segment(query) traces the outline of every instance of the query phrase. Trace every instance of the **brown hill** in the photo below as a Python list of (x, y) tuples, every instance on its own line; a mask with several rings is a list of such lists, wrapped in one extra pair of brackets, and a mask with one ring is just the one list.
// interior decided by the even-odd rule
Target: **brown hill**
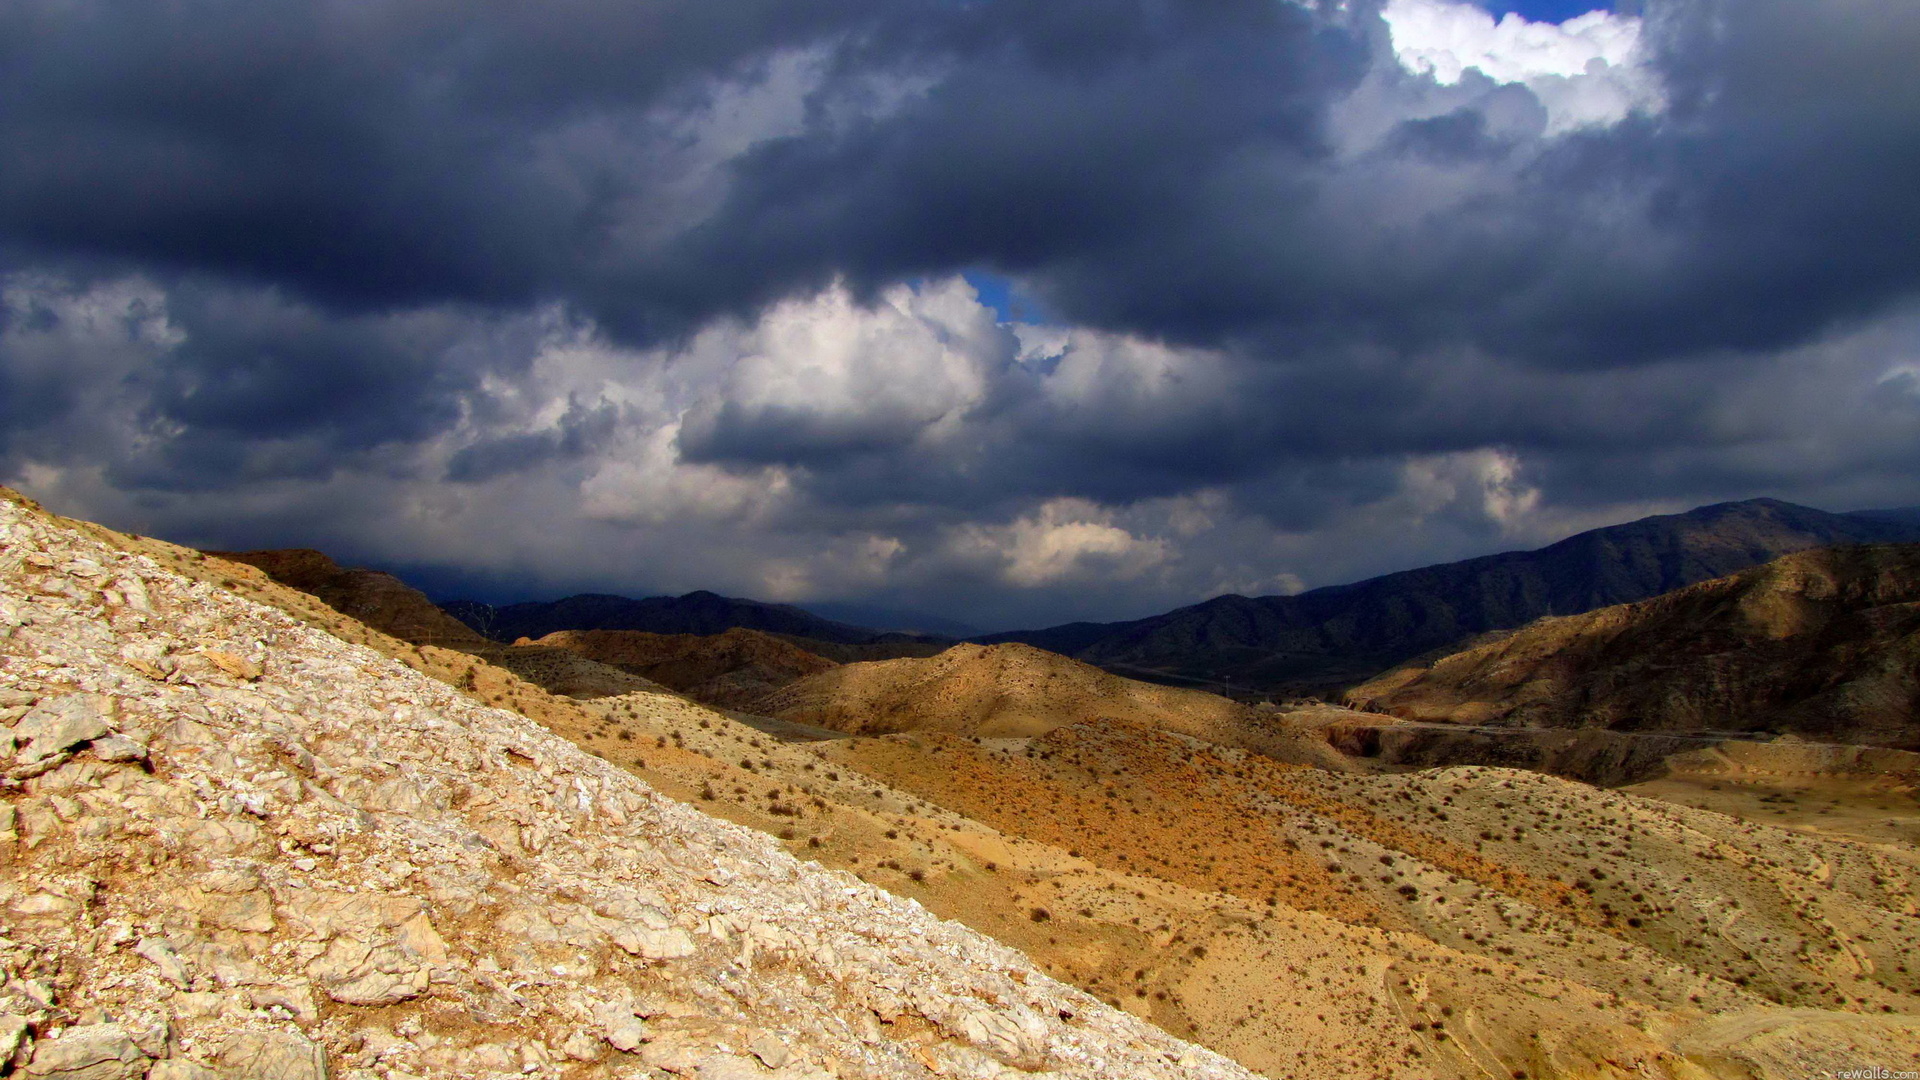
[(1134, 681), (1030, 646), (962, 644), (931, 657), (848, 664), (800, 680), (758, 702), (753, 711), (782, 720), (861, 735), (922, 731), (994, 738), (1037, 736), (1067, 724), (1096, 720), (1174, 732), (1215, 743), (1250, 748), (1280, 759), (1341, 767), (1343, 760), (1318, 738), (1299, 736), (1270, 715), (1213, 694)]
[(1420, 667), (1389, 672), (1349, 692), (1351, 703), (1413, 719), (1544, 727), (1596, 727), (1624, 731), (1721, 731), (1791, 733), (1825, 741), (1920, 749), (1920, 544), (1812, 550), (1646, 601), (1548, 620)]
[(736, 628), (714, 635), (664, 634), (617, 630), (559, 631), (530, 642), (523, 638), (520, 643), (562, 649), (664, 685), (710, 705), (744, 711), (774, 691), (804, 677), (830, 670), (838, 665), (775, 636), (755, 630)]
[(901, 634), (884, 634), (862, 643), (842, 643), (785, 634), (774, 634), (774, 636), (810, 653), (841, 664), (915, 657), (923, 658), (937, 655), (954, 645), (954, 641)]
[[(1515, 770), (1470, 767), (1364, 777), (1293, 766), (1136, 727), (1078, 723), (1020, 743), (980, 743), (939, 734), (849, 740), (827, 747), (828, 758), (1000, 830), (1076, 856), (1056, 873), (1026, 877), (1025, 900), (1055, 919), (1072, 911), (1108, 931), (1098, 947), (1085, 939), (1060, 962), (1083, 985), (1136, 1002), (1168, 1030), (1188, 1032), (1269, 1073), (1308, 1050), (1324, 1058), (1371, 1041), (1368, 1034), (1411, 1023), (1414, 1031), (1465, 1030), (1466, 1046), (1418, 1037), (1425, 1065), (1465, 1075), (1557, 1074), (1572, 1062), (1539, 1053), (1539, 1038), (1561, 1047), (1611, 1045), (1635, 1057), (1650, 1050), (1632, 1015), (1756, 1012), (1767, 1002), (1803, 1008), (1910, 1014), (1920, 1007), (1920, 984), (1905, 958), (1920, 936), (1910, 877), (1894, 886), (1879, 866), (1920, 869), (1911, 846), (1874, 850)], [(1206, 913), (1176, 917), (1127, 890), (1141, 879), (1213, 897)], [(1352, 965), (1331, 974), (1313, 962), (1331, 951)]]
[(486, 639), (443, 611), (426, 596), (388, 573), (362, 568), (344, 568), (320, 551), (309, 549), (276, 549), (248, 551), (207, 551), (208, 556), (255, 567), (280, 584), (316, 596), (339, 611), (371, 627), (416, 644), (432, 644), (455, 649), (467, 649), (486, 645)]

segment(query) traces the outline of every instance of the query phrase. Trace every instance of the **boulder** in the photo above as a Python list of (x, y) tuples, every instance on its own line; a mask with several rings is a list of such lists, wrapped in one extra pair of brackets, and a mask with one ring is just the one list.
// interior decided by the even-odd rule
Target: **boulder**
[(67, 1029), (59, 1039), (43, 1038), (33, 1043), (33, 1054), (21, 1075), (32, 1080), (139, 1080), (147, 1075), (151, 1059), (141, 1051), (125, 1029), (115, 1024), (94, 1024)]

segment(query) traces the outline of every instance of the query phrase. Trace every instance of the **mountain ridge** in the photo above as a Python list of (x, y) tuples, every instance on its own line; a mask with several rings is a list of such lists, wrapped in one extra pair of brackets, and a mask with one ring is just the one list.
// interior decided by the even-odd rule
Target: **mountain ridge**
[(1221, 596), (1155, 616), (1115, 623), (1084, 623), (982, 636), (979, 643), (1021, 642), (1131, 675), (1267, 691), (1352, 684), (1408, 658), (1487, 631), (1514, 628), (1541, 616), (1571, 614), (1645, 598), (1754, 566), (1785, 553), (1840, 543), (1920, 541), (1920, 522), (1898, 517), (1900, 510), (1837, 515), (1771, 498), (1712, 505), (1583, 532), (1538, 549), (1506, 552), (1403, 571), (1290, 596)]
[(723, 596), (705, 589), (681, 595), (635, 598), (599, 593), (576, 594), (553, 601), (534, 601), (498, 606), (467, 600), (441, 601), (440, 608), (476, 632), (496, 641), (511, 642), (521, 638), (538, 639), (559, 631), (617, 630), (653, 633), (711, 635), (737, 628), (815, 639), (840, 644), (863, 644), (883, 635), (882, 631), (823, 618), (796, 606)]
[(1349, 692), (1349, 702), (1409, 719), (1557, 728), (1605, 728), (1624, 731), (1715, 730), (1786, 734), (1842, 743), (1920, 750), (1920, 674), (1920, 544), (1824, 548), (1791, 554), (1736, 574), (1695, 584), (1648, 600), (1541, 620), (1515, 632), (1437, 660), (1429, 666), (1390, 671)]

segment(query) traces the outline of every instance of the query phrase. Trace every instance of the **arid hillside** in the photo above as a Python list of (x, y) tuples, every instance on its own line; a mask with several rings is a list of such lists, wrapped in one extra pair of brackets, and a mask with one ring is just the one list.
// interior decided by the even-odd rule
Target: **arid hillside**
[(861, 735), (919, 731), (989, 737), (1031, 737), (1067, 724), (1096, 720), (1168, 730), (1215, 742), (1237, 744), (1249, 739), (1283, 740), (1282, 733), (1252, 709), (1216, 695), (1134, 681), (1030, 646), (1012, 645), (957, 645), (934, 657), (848, 664), (800, 680), (761, 701), (755, 711), (780, 719)]
[(1389, 672), (1349, 692), (1351, 703), (1413, 719), (1540, 727), (1594, 727), (1636, 732), (1723, 731), (1794, 734), (1821, 741), (1920, 749), (1920, 544), (1812, 550), (1646, 601), (1546, 620), (1422, 667)]
[(657, 634), (635, 631), (561, 631), (521, 644), (560, 649), (640, 676), (713, 706), (748, 710), (767, 695), (799, 679), (833, 669), (839, 665), (770, 634), (737, 628), (715, 635)]
[(690, 1076), (713, 1080), (1003, 1076), (1012, 1071), (1079, 1077), (1248, 1077), (1246, 1071), (1048, 978), (1020, 955), (848, 876), (796, 861), (767, 836), (698, 814), (514, 712), (482, 706), (453, 688), (226, 589), (170, 572), (159, 558), (82, 536), (8, 494), (0, 500), (0, 704), (6, 775), (0, 791), (1, 1033), (6, 1071), (35, 1080), (345, 1080)]
[[(1889, 821), (1920, 822), (1902, 760), (1828, 754), (1858, 790), (1745, 781), (1807, 766), (1782, 750), (1758, 763), (1706, 752), (1684, 787), (1644, 798), (1513, 770), (1472, 767), (1391, 775), (1309, 768), (1130, 721), (1080, 719), (1032, 737), (992, 738), (932, 731), (869, 737), (751, 717), (737, 720), (654, 689), (580, 699), (554, 694), (477, 655), (397, 641), (248, 568), (76, 523), (103, 546), (196, 580), (197, 598), (235, 596), (278, 606), (309, 632), (363, 645), (361, 669), (432, 675), (439, 717), (517, 713), (659, 791), (774, 838), (794, 855), (851, 873), (1027, 953), (1049, 974), (1271, 1076), (1482, 1077), (1785, 1080), (1865, 1061), (1920, 1068), (1920, 977), (1908, 959), (1920, 937), (1920, 854)], [(372, 1018), (316, 998), (321, 1020), (349, 1033), (335, 1071), (382, 1066), (434, 1076), (418, 1056), (438, 1046), (515, 1045), (502, 1029), (451, 1032), (424, 1012), (418, 1032), (407, 1019), (443, 991)], [(546, 852), (598, 851), (610, 834), (555, 822), (519, 805), (514, 776), (546, 778), (547, 751), (529, 742), (531, 764), (464, 782), (500, 801), (520, 838), (512, 865), (545, 875)], [(882, 1003), (864, 1031), (914, 1060), (893, 1075), (1010, 1076), (1034, 1066), (1020, 1059), (960, 1064), (943, 1028)], [(700, 1016), (640, 1018), (655, 1041), (699, 1040), (716, 1057), (774, 1024), (701, 997), (711, 985), (662, 962), (664, 994), (692, 988)], [(385, 749), (383, 725), (356, 719), (342, 760), (329, 743), (322, 764), (376, 782), (407, 778), (412, 759)], [(749, 984), (813, 970), (752, 932), (733, 932), (727, 956)], [(526, 985), (511, 938), (496, 930), (498, 982), (529, 1001), (564, 1001), (566, 979)], [(91, 578), (56, 580), (64, 555), (29, 581), (76, 612), (112, 608)], [(544, 1076), (672, 1075), (628, 1068), (635, 1058), (609, 1049), (593, 1063), (548, 1056)], [(1363, 715), (1323, 708), (1256, 720), (1296, 740)], [(747, 874), (705, 853), (673, 856), (718, 891)], [(241, 663), (284, 645), (252, 631), (208, 642)], [(27, 657), (60, 657), (32, 635), (68, 625), (51, 620), (22, 627)], [(659, 909), (705, 916), (710, 900), (671, 893)], [(145, 679), (175, 676), (138, 649), (125, 661)], [(1174, 1075), (1206, 1075), (1206, 1058), (1160, 1057)], [(218, 681), (220, 661), (181, 660), (182, 644), (162, 656)], [(531, 890), (521, 903), (563, 910), (576, 901)], [(227, 1029), (181, 1026), (216, 1052)], [(633, 831), (665, 851), (655, 823), (635, 819)], [(737, 1076), (793, 1076), (748, 1060)], [(271, 662), (262, 678), (241, 687), (277, 686)], [(1128, 1063), (1105, 1075), (1155, 1075)], [(388, 690), (383, 710), (411, 701)], [(542, 1048), (563, 1033), (539, 1028)]]

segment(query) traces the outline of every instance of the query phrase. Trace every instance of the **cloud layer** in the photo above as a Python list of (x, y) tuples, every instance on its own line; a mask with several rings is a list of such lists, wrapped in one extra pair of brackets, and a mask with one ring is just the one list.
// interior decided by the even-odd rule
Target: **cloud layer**
[[(25, 0), (0, 12), (0, 477), (72, 511), (212, 545), (306, 542), (420, 573), (446, 590), (722, 590), (783, 599), (868, 597), (997, 625), (1138, 614), (1219, 591), (1282, 591), (1559, 536), (1580, 527), (1718, 498), (1771, 494), (1834, 506), (1920, 502), (1920, 101), (1906, 67), (1920, 48), (1920, 11), (1857, 0), (1673, 0), (1546, 25), (1438, 0), (1093, 4), (1031, 2), (570, 5), (286, 5), (271, 18), (229, 2), (123, 6)], [(1004, 322), (962, 276), (1002, 280), (1042, 322)]]

